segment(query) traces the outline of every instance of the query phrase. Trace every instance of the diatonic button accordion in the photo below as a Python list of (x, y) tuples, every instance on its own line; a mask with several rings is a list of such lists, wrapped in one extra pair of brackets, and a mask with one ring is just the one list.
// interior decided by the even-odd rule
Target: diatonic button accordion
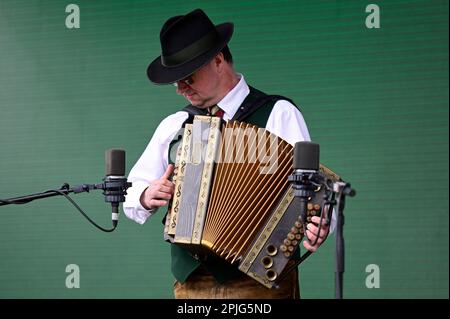
[[(304, 235), (304, 230), (298, 211), (299, 203), (287, 178), (292, 172), (293, 146), (265, 129), (242, 122), (232, 121), (222, 124), (220, 117), (195, 116), (193, 124), (186, 124), (179, 144), (176, 148), (175, 168), (173, 180), (175, 184), (175, 192), (170, 204), (164, 232), (166, 237), (175, 244), (183, 246), (194, 254), (213, 254), (236, 267), (268, 288), (273, 288)], [(322, 213), (329, 214), (328, 205), (324, 200), (324, 189), (319, 187), (308, 202), (308, 217)], [(338, 176), (321, 164), (319, 173), (332, 180), (340, 180)]]

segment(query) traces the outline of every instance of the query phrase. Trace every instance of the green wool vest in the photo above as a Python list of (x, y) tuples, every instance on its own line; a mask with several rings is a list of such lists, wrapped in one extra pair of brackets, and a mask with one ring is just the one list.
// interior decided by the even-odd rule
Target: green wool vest
[[(228, 263), (216, 256), (210, 255), (202, 259), (192, 255), (187, 249), (175, 244), (171, 244), (171, 269), (174, 276), (179, 282), (185, 282), (190, 274), (198, 267), (202, 264), (216, 279), (220, 283), (242, 276), (243, 273), (235, 266)], [(268, 95), (254, 88), (250, 87), (250, 92), (243, 102), (232, 120), (244, 122), (264, 128), (276, 101), (283, 99), (289, 101), (295, 105), (291, 100), (281, 96), (275, 95)], [(205, 111), (189, 105), (183, 109), (189, 113), (189, 117), (183, 125), (193, 122), (194, 115), (205, 114)], [(183, 136), (176, 136), (169, 147), (169, 160), (174, 157), (174, 152), (176, 152), (176, 147)], [(292, 258), (298, 260), (299, 256), (297, 248), (297, 254), (294, 254)], [(162, 222), (165, 223), (165, 217)]]

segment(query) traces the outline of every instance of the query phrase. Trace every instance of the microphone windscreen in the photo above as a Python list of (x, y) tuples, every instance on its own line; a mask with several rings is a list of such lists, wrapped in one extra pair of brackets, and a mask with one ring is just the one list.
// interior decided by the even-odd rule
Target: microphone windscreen
[(125, 151), (120, 149), (110, 149), (105, 151), (105, 166), (106, 176), (124, 176), (125, 174)]
[(319, 148), (319, 144), (311, 142), (302, 141), (296, 143), (294, 148), (293, 167), (294, 170), (310, 170), (319, 171), (319, 156), (320, 152)]

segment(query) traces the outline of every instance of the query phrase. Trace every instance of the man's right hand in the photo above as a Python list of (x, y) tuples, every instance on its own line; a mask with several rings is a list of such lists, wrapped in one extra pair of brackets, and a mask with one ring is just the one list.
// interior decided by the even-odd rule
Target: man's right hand
[(152, 182), (145, 190), (141, 195), (140, 199), (141, 205), (145, 208), (149, 210), (157, 208), (163, 206), (167, 205), (168, 201), (172, 196), (174, 192), (175, 184), (168, 179), (173, 172), (174, 168), (173, 164), (169, 164), (165, 172), (161, 178)]

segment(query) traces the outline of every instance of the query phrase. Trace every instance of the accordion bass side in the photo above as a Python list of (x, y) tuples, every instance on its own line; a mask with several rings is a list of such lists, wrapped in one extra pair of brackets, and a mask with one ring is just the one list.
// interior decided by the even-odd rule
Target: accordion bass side
[[(194, 254), (213, 254), (232, 264), (268, 288), (273, 288), (304, 235), (302, 224), (299, 214), (299, 201), (294, 195), (294, 191), (287, 178), (292, 172), (293, 146), (266, 130), (246, 123), (231, 121), (222, 126), (219, 117), (195, 116), (193, 123), (185, 126), (182, 141), (177, 148), (174, 177), (175, 189), (164, 229), (165, 237), (175, 244), (182, 245)], [(324, 202), (324, 190), (319, 188), (314, 196), (308, 201), (308, 219), (323, 212), (328, 214), (327, 206)], [(328, 179), (339, 180), (338, 176), (321, 164), (319, 173), (326, 175)]]

